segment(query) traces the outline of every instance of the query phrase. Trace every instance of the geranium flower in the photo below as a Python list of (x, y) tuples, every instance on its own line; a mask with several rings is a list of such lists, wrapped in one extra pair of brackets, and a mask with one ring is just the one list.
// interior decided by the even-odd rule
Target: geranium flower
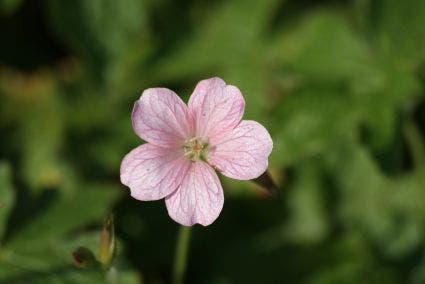
[(249, 120), (241, 120), (244, 111), (245, 101), (239, 89), (231, 85), (226, 85), (222, 79), (216, 77), (198, 82), (189, 100), (188, 106), (171, 90), (164, 88), (152, 88), (145, 90), (138, 101), (136, 101), (132, 113), (132, 124), (135, 132), (139, 137), (148, 142), (134, 149), (124, 157), (121, 166), (121, 182), (130, 188), (131, 196), (141, 201), (158, 200), (164, 198), (169, 216), (180, 224), (188, 226), (198, 223), (205, 226), (214, 222), (221, 212), (224, 201), (223, 190), (215, 170), (228, 177), (240, 180), (247, 180), (256, 178), (266, 171), (268, 164), (268, 157), (271, 152), (273, 145), (270, 135), (264, 127), (257, 122)]

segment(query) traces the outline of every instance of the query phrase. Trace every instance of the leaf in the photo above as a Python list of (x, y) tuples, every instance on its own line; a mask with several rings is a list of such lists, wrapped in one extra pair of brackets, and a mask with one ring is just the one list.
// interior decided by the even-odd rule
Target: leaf
[(382, 281), (385, 283), (396, 283), (394, 273), (389, 267), (385, 267), (385, 264), (378, 262), (370, 251), (368, 244), (364, 237), (360, 234), (356, 232), (349, 232), (339, 237), (336, 241), (331, 241), (317, 251), (314, 251), (320, 255), (316, 260), (316, 269), (311, 273), (307, 273), (305, 283), (333, 284), (342, 283), (374, 283)]
[[(71, 195), (61, 195), (51, 202), (51, 205), (47, 208), (18, 232), (15, 234), (7, 245), (8, 248), (15, 248), (25, 246), (32, 246), (35, 244), (40, 244), (64, 235), (74, 229), (93, 221), (100, 220), (109, 211), (112, 204), (118, 196), (118, 192), (115, 186), (97, 184), (86, 186), (80, 190)], [(31, 242), (27, 241), (31, 238)]]
[(268, 52), (275, 63), (274, 65), (279, 68), (310, 80), (326, 80), (334, 82), (343, 79), (352, 79), (356, 77), (358, 72), (364, 73), (374, 61), (369, 55), (368, 46), (355, 31), (350, 26), (348, 20), (335, 10), (322, 10), (316, 9), (302, 16), (298, 21), (286, 23), (280, 28), (280, 32), (271, 42), (270, 48)]
[(139, 42), (145, 38), (145, 31), (147, 19), (145, 7), (145, 1), (126, 0), (122, 1), (105, 0), (83, 1), (79, 0), (71, 3), (52, 1), (47, 1), (47, 11), (53, 27), (61, 38), (67, 42), (71, 48), (84, 57), (91, 65), (91, 67), (101, 73), (108, 70), (102, 70), (118, 57), (132, 49), (131, 45)]
[(201, 24), (197, 26), (193, 37), (183, 42), (181, 47), (175, 50), (168, 56), (161, 59), (158, 68), (159, 74), (162, 78), (175, 77), (181, 78), (185, 76), (202, 73), (209, 69), (217, 68), (222, 70), (237, 67), (242, 61), (250, 65), (256, 61), (256, 57), (246, 57), (257, 52), (262, 48), (259, 44), (259, 38), (263, 29), (268, 25), (269, 18), (277, 4), (276, 0), (256, 1), (245, 2), (247, 1), (235, 0), (237, 1), (228, 1), (209, 9)]
[(22, 167), (19, 168), (18, 175), (22, 175), (25, 182), (33, 192), (37, 193), (41, 190), (47, 187), (55, 187), (62, 183), (64, 179), (64, 174), (65, 164), (59, 157), (59, 149), (62, 142), (63, 121), (61, 116), (62, 112), (58, 91), (56, 78), (50, 72), (36, 72), (30, 75), (24, 75), (20, 73), (11, 71), (0, 73), (0, 88), (4, 93), (4, 101), (9, 105), (5, 117), (9, 123), (16, 125), (15, 138), (19, 143), (12, 143), (13, 151), (20, 153)]
[(307, 158), (324, 152), (355, 135), (355, 127), (358, 122), (359, 113), (351, 101), (349, 94), (326, 88), (320, 88), (316, 87), (303, 90), (285, 97), (283, 102), (276, 110), (272, 132), (275, 141), (274, 146), (274, 155), (271, 157), (274, 163), (282, 163), (290, 165), (301, 159)]
[[(7, 226), (7, 222), (11, 211), (14, 205), (15, 201), (15, 194), (11, 183), (10, 170), (9, 166), (5, 163), (0, 161), (0, 241), (3, 236), (6, 230)], [(0, 242), (0, 251), (2, 246)]]
[(345, 226), (361, 230), (367, 235), (371, 236), (384, 253), (390, 256), (402, 256), (418, 247), (425, 237), (422, 233), (425, 228), (425, 210), (422, 205), (425, 195), (423, 189), (425, 185), (425, 180), (422, 173), (417, 172), (391, 178), (385, 176), (380, 170), (366, 149), (358, 145), (348, 144), (343, 151), (333, 153), (344, 158), (335, 163), (330, 169), (335, 175), (337, 183), (341, 191), (340, 215)]
[(266, 46), (263, 45), (262, 32), (267, 26), (278, 2), (274, 0), (260, 1), (244, 1), (238, 0), (223, 2), (212, 9), (204, 19), (211, 19), (203, 21), (196, 29), (194, 35), (166, 56), (162, 56), (154, 69), (150, 71), (152, 78), (160, 80), (181, 80), (189, 77), (204, 78), (219, 76), (223, 78), (230, 84), (238, 86), (246, 98), (246, 115), (253, 119), (262, 118), (267, 106), (267, 75), (264, 69), (263, 59), (262, 55)]
[(408, 66), (409, 69), (413, 70), (425, 60), (425, 32), (423, 28), (425, 25), (425, 2), (412, 0), (403, 1), (391, 0), (386, 1), (379, 1), (375, 8), (376, 18), (376, 32), (379, 44), (383, 52), (389, 60), (393, 60), (397, 62), (401, 65)]
[[(406, 112), (419, 99), (420, 93), (420, 82), (414, 73), (410, 73), (391, 65), (391, 63), (383, 63), (380, 74), (370, 77), (369, 82), (362, 80), (357, 82), (353, 86), (353, 96), (356, 104), (358, 104), (362, 116), (361, 122), (366, 124), (370, 137), (370, 143), (375, 149), (387, 147), (395, 138), (397, 126), (397, 121), (401, 112)], [(366, 88), (369, 85), (373, 86)]]
[(91, 234), (84, 234), (74, 238), (69, 239), (65, 238), (51, 239), (48, 242), (42, 243), (28, 241), (32, 245), (21, 246), (14, 249), (6, 249), (0, 256), (0, 281), (7, 283), (25, 283), (31, 281), (31, 283), (61, 283), (84, 283), (90, 281), (86, 283), (101, 283), (103, 280), (103, 276), (100, 270), (82, 270), (75, 268), (72, 264), (71, 252), (78, 246), (83, 246), (96, 248), (99, 236), (96, 232)]
[(373, 50), (365, 40), (349, 26), (349, 22), (339, 14), (330, 11), (314, 10), (301, 18), (291, 30), (285, 26), (272, 45), (270, 56), (276, 60), (275, 68), (283, 76), (287, 77), (286, 81), (295, 81), (295, 85), (290, 88), (275, 106), (273, 131), (276, 142), (274, 162), (292, 163), (299, 159), (323, 152), (340, 142), (360, 135), (359, 126), (364, 127), (369, 135), (369, 143), (376, 149), (386, 147), (394, 140), (399, 112), (415, 102), (418, 98), (420, 83), (414, 73), (406, 71), (393, 62), (389, 61), (378, 52)]
[(22, 4), (22, 0), (0, 0), (0, 13), (4, 15), (10, 15), (14, 13), (21, 5)]
[(289, 210), (288, 222), (285, 227), (285, 232), (284, 234), (286, 239), (295, 243), (301, 243), (305, 244), (316, 243), (325, 239), (329, 231), (329, 226), (326, 214), (323, 194), (324, 190), (322, 183), (320, 170), (318, 168), (316, 163), (310, 162), (298, 166), (294, 184), (288, 194)]
[[(47, 242), (39, 243), (5, 250), (0, 256), (0, 282), (9, 283), (73, 283), (77, 284), (82, 283), (105, 283), (106, 273), (97, 266), (86, 268), (76, 268), (72, 263), (72, 252), (78, 247), (84, 246), (95, 252), (99, 244), (99, 232), (95, 232), (84, 232), (79, 234), (66, 237), (60, 237), (55, 239), (51, 239)], [(118, 271), (118, 275), (119, 283), (139, 283), (137, 273), (119, 263), (115, 267)]]

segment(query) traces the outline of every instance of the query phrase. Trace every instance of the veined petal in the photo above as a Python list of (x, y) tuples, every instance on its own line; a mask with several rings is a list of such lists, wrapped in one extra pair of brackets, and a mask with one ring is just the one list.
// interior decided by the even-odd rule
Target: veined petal
[(206, 226), (214, 222), (219, 215), (222, 209), (224, 201), (224, 197), (222, 188), (220, 182), (216, 173), (209, 165), (204, 162), (195, 162), (191, 164), (190, 169), (177, 190), (165, 199), (168, 212), (171, 218), (183, 225), (190, 226), (196, 223)]
[(237, 87), (225, 84), (223, 80), (217, 77), (200, 81), (197, 85), (190, 98), (188, 104), (189, 109), (193, 116), (195, 123), (195, 128), (197, 136), (207, 140), (208, 138), (213, 140), (218, 139), (237, 126), (241, 119), (244, 111), (245, 101), (240, 91)]
[(120, 174), (121, 182), (129, 187), (131, 191), (131, 195), (138, 200), (157, 200), (165, 197), (175, 191), (182, 181), (190, 166), (190, 162), (186, 159), (177, 150), (167, 149), (147, 143), (140, 146), (134, 149), (125, 156), (121, 164)]
[(257, 122), (248, 120), (243, 120), (233, 131), (221, 139), (221, 141), (211, 147), (207, 157), (208, 163), (220, 171), (224, 175), (231, 178), (242, 180), (247, 180), (256, 178), (266, 171), (268, 164), (268, 158), (273, 147), (273, 142), (267, 130), (262, 125)]
[(187, 107), (181, 99), (171, 90), (164, 88), (152, 88), (144, 91), (139, 100), (135, 103), (132, 114), (132, 121), (133, 127), (137, 135), (146, 141), (159, 146), (172, 147), (181, 144), (188, 136), (192, 131), (192, 120), (188, 111)]

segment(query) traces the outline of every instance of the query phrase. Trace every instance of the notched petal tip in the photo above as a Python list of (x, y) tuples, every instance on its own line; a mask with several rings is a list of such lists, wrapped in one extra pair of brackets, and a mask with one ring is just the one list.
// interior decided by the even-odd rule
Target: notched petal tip
[(195, 91), (202, 91), (202, 89), (208, 89), (220, 87), (224, 87), (226, 84), (224, 80), (217, 76), (212, 77), (207, 79), (204, 79), (198, 82), (195, 88)]
[(200, 81), (193, 92), (189, 100), (188, 107), (195, 121), (195, 131), (198, 136), (205, 139), (217, 139), (229, 132), (237, 126), (243, 115), (245, 105), (245, 101), (240, 90), (236, 87), (231, 85), (227, 85), (224, 81), (217, 77), (201, 81)]

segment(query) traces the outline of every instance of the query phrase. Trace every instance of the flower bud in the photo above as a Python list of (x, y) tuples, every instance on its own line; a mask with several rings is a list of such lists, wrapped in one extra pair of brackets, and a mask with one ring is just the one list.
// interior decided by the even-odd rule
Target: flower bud
[(99, 255), (99, 260), (102, 264), (105, 267), (109, 267), (114, 256), (115, 250), (115, 236), (113, 218), (112, 214), (110, 215), (104, 219), (102, 231), (100, 236)]
[(85, 247), (78, 247), (72, 254), (73, 263), (76, 267), (80, 268), (84, 268), (97, 265), (98, 263), (92, 251), (89, 249)]

